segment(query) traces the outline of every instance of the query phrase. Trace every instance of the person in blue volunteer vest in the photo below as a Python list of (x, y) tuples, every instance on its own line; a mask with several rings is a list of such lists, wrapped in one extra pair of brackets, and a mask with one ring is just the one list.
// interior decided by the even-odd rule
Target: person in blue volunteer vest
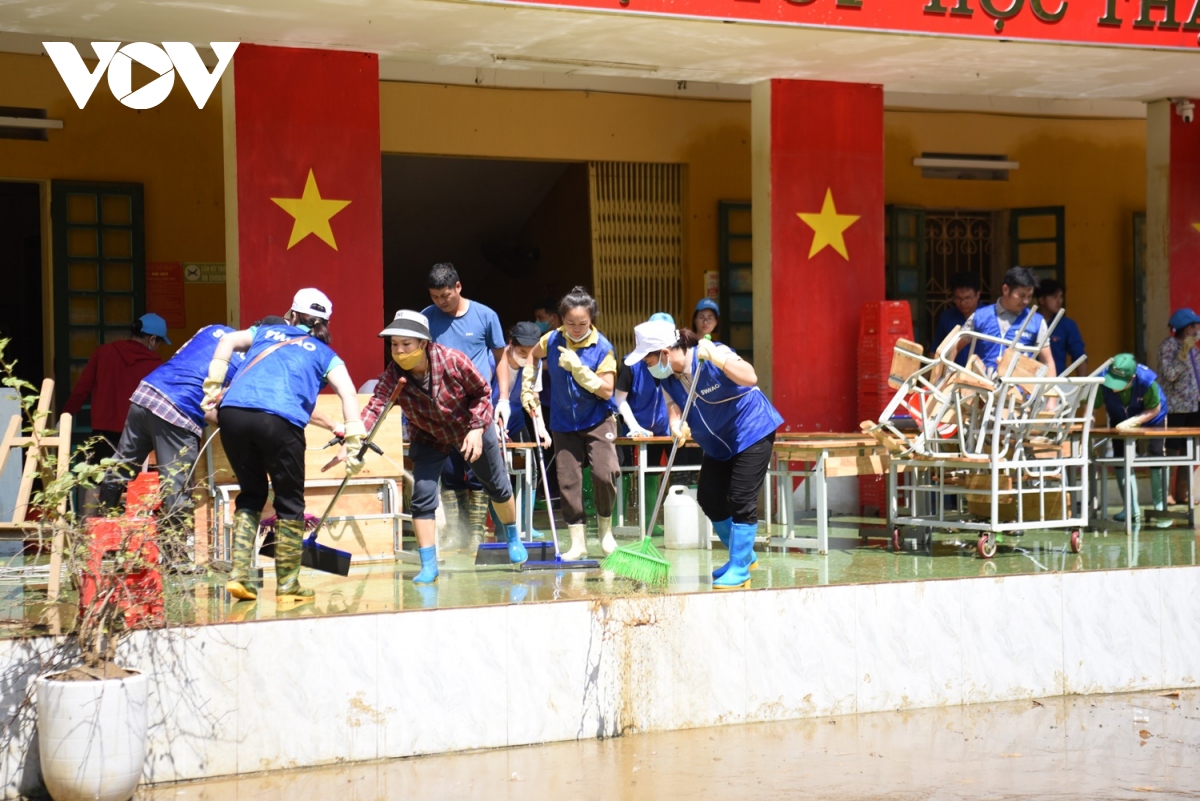
[[(562, 509), (572, 544), (562, 559), (572, 561), (586, 557), (586, 515), (583, 502), (582, 471), (585, 464), (590, 466), (602, 550), (609, 555), (616, 547), (611, 518), (620, 472), (615, 443), (617, 429), (612, 403), (617, 367), (612, 344), (593, 326), (598, 313), (597, 303), (584, 287), (577, 286), (561, 299), (558, 312), (564, 325), (545, 334), (531, 352), (522, 381), (522, 405), (534, 422), (536, 435), (548, 446), (552, 434)], [(544, 371), (551, 377), (549, 435), (544, 427), (540, 400), (535, 387), (535, 373), (540, 360), (545, 360)]]
[[(221, 338), (235, 329), (223, 325), (210, 325), (199, 330), (165, 363), (153, 371), (140, 382), (130, 399), (131, 403), (116, 450), (114, 466), (107, 471), (99, 492), (101, 508), (110, 509), (117, 507), (126, 484), (152, 451), (156, 454), (157, 468), (164, 486), (162, 510), (159, 521), (164, 563), (178, 572), (189, 572), (196, 567), (186, 551), (186, 538), (191, 525), (191, 476), (200, 448), (205, 420), (200, 406), (203, 396), (202, 383), (206, 376), (209, 364)], [(232, 378), (244, 360), (244, 354), (237, 354), (230, 364), (228, 378)]]
[[(298, 584), (304, 531), (305, 428), (312, 415), (318, 393), (327, 382), (342, 401), (347, 474), (353, 475), (363, 466), (357, 455), (366, 434), (360, 418), (355, 387), (342, 361), (328, 345), (332, 302), (318, 289), (306, 288), (296, 293), (283, 325), (266, 325), (225, 334), (215, 350), (203, 386), (202, 408), (208, 413), (215, 409), (225, 451), (241, 489), (235, 503), (233, 566), (225, 589), (237, 600), (255, 600), (258, 590), (247, 582), (256, 534), (269, 490), (273, 490), (276, 515), (276, 603), (288, 605), (312, 601), (314, 592)], [(222, 392), (234, 352), (245, 352), (245, 361), (226, 390)]]
[[(647, 322), (635, 327), (636, 348), (625, 360), (626, 364), (645, 362), (652, 376), (660, 379), (667, 397), (672, 436), (681, 441), (691, 436), (703, 452), (697, 496), (701, 507), (729, 552), (729, 561), (713, 572), (713, 588), (744, 587), (750, 580), (750, 571), (757, 561), (753, 548), (757, 530), (757, 499), (770, 463), (776, 430), (784, 421), (757, 385), (757, 376), (753, 367), (726, 346), (715, 344), (687, 329), (677, 331), (666, 322)], [(700, 382), (687, 421), (681, 417), (692, 382)]]
[[(665, 397), (657, 380), (652, 376), (644, 362), (639, 361), (631, 365), (621, 363), (617, 377), (613, 401), (624, 424), (624, 435), (637, 439), (669, 436), (669, 425)], [(659, 443), (645, 447), (648, 466), (659, 466), (668, 447)], [(646, 499), (656, 497), (660, 478), (659, 474), (653, 473), (646, 476)], [(662, 321), (674, 327), (674, 318), (665, 312), (658, 312), (650, 316), (650, 321)], [(619, 451), (622, 465), (632, 464), (631, 446), (622, 446)]]
[[(1054, 358), (1046, 338), (1047, 325), (1043, 317), (1029, 308), (1038, 285), (1036, 275), (1028, 268), (1017, 266), (1007, 271), (1002, 282), (1001, 295), (995, 304), (978, 308), (963, 325), (963, 331), (973, 331), (1010, 342), (1020, 333), (1019, 344), (1027, 346), (1043, 343), (1036, 358), (1047, 367), (1046, 377), (1057, 376)], [(980, 341), (975, 342), (975, 351), (989, 371), (995, 371), (1007, 345), (1000, 342)], [(968, 340), (959, 340), (960, 350), (969, 346)]]
[[(1124, 430), (1135, 428), (1166, 428), (1168, 413), (1167, 398), (1157, 380), (1157, 375), (1147, 366), (1137, 363), (1132, 353), (1117, 354), (1102, 374), (1104, 382), (1096, 398), (1095, 409), (1104, 408), (1107, 413), (1109, 426)], [(1166, 468), (1151, 468), (1150, 473), (1152, 494), (1155, 511), (1167, 511), (1165, 492)], [(1142, 518), (1135, 477), (1130, 488), (1130, 495), (1133, 519), (1139, 522)], [(1165, 439), (1150, 439), (1147, 447), (1151, 456), (1163, 456), (1165, 452)], [(1124, 457), (1126, 442), (1119, 438), (1112, 438), (1114, 457)], [(1118, 467), (1117, 477), (1122, 497), (1124, 499), (1126, 475), (1123, 469)], [(1125, 508), (1113, 518), (1123, 523), (1131, 510)], [(1170, 520), (1160, 519), (1155, 525), (1164, 528), (1171, 526)]]
[[(508, 365), (512, 381), (508, 400), (510, 408), (521, 412), (509, 415), (504, 432), (510, 442), (532, 442), (532, 423), (523, 409), (520, 399), (524, 371), (528, 365), (529, 355), (543, 333), (535, 322), (523, 321), (513, 326), (509, 333), (509, 340), (504, 352), (504, 359)], [(499, 383), (494, 373), (491, 381), (493, 409), (500, 399)], [(522, 505), (533, 503), (528, 493), (523, 493)], [(536, 539), (541, 538), (541, 533), (535, 530), (528, 533), (530, 537)], [(494, 522), (500, 522), (492, 505), (491, 514)], [(503, 528), (497, 527), (497, 540)], [(523, 505), (522, 520), (527, 509)], [(498, 428), (502, 421), (497, 420)]]

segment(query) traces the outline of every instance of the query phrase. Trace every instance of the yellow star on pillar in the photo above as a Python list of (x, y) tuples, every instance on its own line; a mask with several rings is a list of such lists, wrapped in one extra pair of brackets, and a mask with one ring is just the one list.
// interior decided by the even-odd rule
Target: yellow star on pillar
[(815, 232), (809, 255), (810, 259), (826, 247), (831, 247), (845, 259), (849, 258), (843, 234), (853, 223), (860, 219), (860, 215), (838, 214), (835, 206), (831, 188), (827, 189), (821, 213), (798, 213), (797, 216)]
[(1200, 232), (1200, 222), (1196, 223), (1193, 223), (1193, 228), (1199, 232)]
[(313, 171), (310, 168), (302, 195), (298, 198), (271, 198), (271, 200), (282, 208), (294, 218), (293, 227), (287, 247), (288, 250), (311, 234), (315, 235), (336, 251), (337, 247), (330, 223), (331, 218), (349, 205), (351, 201), (326, 199), (321, 197)]

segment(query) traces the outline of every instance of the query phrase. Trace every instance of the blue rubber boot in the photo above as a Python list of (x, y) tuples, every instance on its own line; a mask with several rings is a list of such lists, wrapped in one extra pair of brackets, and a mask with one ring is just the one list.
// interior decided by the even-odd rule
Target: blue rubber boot
[(421, 561), (422, 567), (420, 571), (413, 579), (413, 583), (418, 584), (430, 584), (435, 583), (439, 575), (439, 570), (437, 566), (436, 546), (420, 547), (418, 551)]
[[(714, 529), (723, 545), (729, 547), (730, 530), (733, 524), (731, 517), (721, 521), (717, 521), (712, 523)], [(712, 571), (712, 578), (717, 579), (724, 575), (732, 562), (728, 561), (725, 564)], [(752, 549), (750, 568), (752, 570), (757, 568), (757, 557)]]
[(742, 587), (750, 582), (750, 565), (754, 554), (753, 547), (757, 531), (757, 523), (733, 523), (730, 532), (730, 562), (724, 574), (712, 582), (713, 589), (724, 589)]
[(511, 564), (522, 564), (528, 560), (528, 554), (527, 550), (520, 540), (516, 523), (507, 524), (505, 531), (508, 545), (508, 552)]

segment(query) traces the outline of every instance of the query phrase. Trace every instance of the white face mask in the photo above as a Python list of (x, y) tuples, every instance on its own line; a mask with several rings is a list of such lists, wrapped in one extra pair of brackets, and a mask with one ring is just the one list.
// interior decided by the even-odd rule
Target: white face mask
[(565, 332), (568, 339), (572, 342), (577, 344), (585, 341), (590, 334), (590, 327), (583, 335), (577, 338), (571, 335), (569, 332)]

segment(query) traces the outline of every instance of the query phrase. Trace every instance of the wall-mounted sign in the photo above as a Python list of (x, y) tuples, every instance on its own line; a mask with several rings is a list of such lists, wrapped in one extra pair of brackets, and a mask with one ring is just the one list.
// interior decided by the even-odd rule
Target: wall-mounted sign
[(912, 34), (1120, 46), (1144, 48), (1197, 49), (1200, 44), (1200, 0), (972, 0), (492, 0), (499, 3), (604, 10), (617, 13), (683, 17)]
[(163, 317), (168, 328), (183, 329), (187, 328), (184, 299), (184, 273), (182, 264), (177, 262), (148, 262), (145, 267), (146, 309)]
[(183, 263), (183, 271), (184, 281), (188, 283), (217, 283), (224, 284), (226, 280), (226, 265), (222, 263)]

